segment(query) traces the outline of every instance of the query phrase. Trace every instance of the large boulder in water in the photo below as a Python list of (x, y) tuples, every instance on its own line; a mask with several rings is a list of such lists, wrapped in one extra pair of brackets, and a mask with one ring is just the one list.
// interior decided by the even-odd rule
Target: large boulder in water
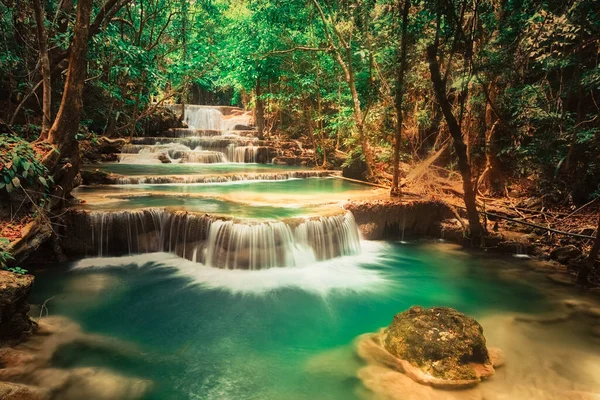
[(363, 340), (359, 345), (359, 354), (364, 358), (403, 372), (417, 382), (440, 388), (457, 388), (474, 386), (484, 378), (494, 374), (493, 364), (487, 349), (482, 327), (477, 321), (453, 309), (437, 307), (428, 309), (416, 306), (395, 316), (390, 326), (371, 336), (367, 342)]

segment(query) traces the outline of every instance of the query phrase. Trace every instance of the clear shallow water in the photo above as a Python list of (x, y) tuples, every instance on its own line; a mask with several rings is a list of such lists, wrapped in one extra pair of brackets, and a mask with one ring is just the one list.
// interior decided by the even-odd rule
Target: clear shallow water
[(51, 314), (63, 314), (81, 323), (85, 330), (125, 340), (137, 346), (136, 356), (126, 356), (78, 348), (66, 348), (56, 360), (57, 366), (105, 366), (124, 374), (152, 380), (156, 386), (146, 399), (363, 399), (365, 390), (354, 376), (361, 364), (352, 356), (351, 343), (360, 334), (374, 331), (390, 322), (394, 314), (416, 304), (424, 306), (451, 306), (478, 318), (507, 311), (537, 313), (548, 309), (548, 300), (532, 287), (521, 283), (510, 274), (518, 260), (501, 261), (457, 252), (446, 253), (445, 247), (372, 243), (366, 242), (360, 256), (340, 258), (301, 268), (286, 268), (256, 271), (229, 271), (206, 268), (163, 253), (113, 259), (89, 259), (37, 273), (33, 304), (57, 296), (49, 303)]
[(344, 200), (344, 194), (368, 192), (372, 189), (368, 186), (334, 178), (309, 178), (307, 179), (292, 179), (281, 181), (239, 181), (223, 183), (179, 184), (162, 184), (156, 185), (148, 184), (80, 186), (73, 191), (73, 195), (87, 201), (81, 207), (94, 210), (116, 210), (152, 207), (174, 207), (180, 210), (230, 215), (239, 218), (282, 218), (313, 214), (317, 209), (315, 205)]
[(198, 198), (182, 196), (164, 196), (159, 194), (157, 195), (147, 195), (135, 196), (103, 203), (92, 203), (84, 204), (81, 208), (92, 210), (115, 210), (149, 208), (172, 208), (177, 210), (181, 210), (231, 216), (235, 218), (272, 219), (287, 218), (308, 215), (312, 215), (316, 210), (316, 208), (308, 207), (295, 207), (257, 206), (249, 207), (239, 203), (211, 198)]
[(94, 164), (83, 167), (90, 170), (98, 169), (109, 173), (113, 173), (123, 175), (142, 175), (146, 176), (155, 175), (182, 175), (205, 174), (251, 173), (289, 172), (306, 169), (307, 168), (292, 166), (282, 166), (271, 164), (255, 164), (233, 163), (211, 164), (202, 164), (186, 163), (180, 164), (176, 163), (166, 164), (137, 164), (115, 163), (103, 163), (99, 164)]
[(336, 178), (309, 178), (305, 179), (291, 179), (279, 181), (270, 180), (266, 181), (239, 181), (222, 183), (178, 184), (165, 184), (155, 185), (151, 184), (117, 185), (106, 185), (80, 186), (74, 193), (82, 194), (108, 192), (125, 193), (148, 192), (205, 193), (217, 195), (226, 194), (238, 194), (243, 195), (244, 193), (255, 194), (329, 194), (360, 190), (369, 190), (369, 186)]

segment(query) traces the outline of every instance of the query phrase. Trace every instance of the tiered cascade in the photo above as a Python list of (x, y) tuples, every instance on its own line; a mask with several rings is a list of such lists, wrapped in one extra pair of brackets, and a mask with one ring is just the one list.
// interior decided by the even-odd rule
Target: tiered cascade
[[(172, 129), (162, 133), (160, 137), (147, 137), (135, 138), (132, 143), (124, 146), (122, 152), (118, 157), (119, 162), (130, 164), (177, 163), (244, 163), (269, 162), (272, 157), (266, 147), (258, 145), (258, 139), (251, 134), (255, 133), (248, 127), (249, 117), (241, 110), (230, 108), (224, 108), (230, 115), (224, 115), (219, 108), (204, 106), (186, 105), (183, 119), (189, 128)], [(177, 113), (181, 113), (181, 106), (173, 105), (168, 108)]]
[[(312, 203), (301, 203), (308, 206), (305, 212), (291, 213), (277, 202), (276, 192), (266, 196), (245, 190), (258, 181), (275, 181), (324, 178), (332, 174), (327, 171), (297, 170), (279, 166), (251, 166), (245, 164), (258, 162), (265, 163), (270, 160), (269, 148), (262, 145), (248, 126), (249, 117), (243, 110), (227, 107), (185, 106), (184, 120), (189, 126), (184, 129), (171, 129), (156, 136), (136, 137), (123, 147), (118, 157), (120, 164), (135, 164), (186, 163), (191, 165), (116, 165), (121, 174), (86, 168), (81, 175), (85, 186), (73, 192), (75, 196), (88, 196), (85, 204), (66, 213), (62, 247), (68, 255), (105, 257), (165, 252), (214, 268), (254, 270), (277, 267), (297, 267), (342, 256), (355, 254), (360, 251), (359, 233), (352, 214), (341, 210), (332, 212), (330, 206), (323, 217), (315, 213), (305, 216)], [(220, 190), (216, 186), (232, 184), (240, 182), (242, 198), (236, 198), (234, 191)], [(247, 213), (239, 208), (254, 207), (247, 202), (254, 197), (255, 205), (265, 208), (259, 213)], [(238, 165), (214, 166), (200, 164), (238, 163)], [(175, 113), (181, 112), (181, 105), (170, 106)], [(257, 219), (239, 219), (239, 214)], [(283, 201), (297, 201), (288, 195)], [(176, 202), (171, 200), (180, 197), (186, 201)], [(170, 176), (157, 171), (171, 171)], [(137, 185), (134, 189), (123, 185)], [(204, 214), (206, 212), (227, 214)]]

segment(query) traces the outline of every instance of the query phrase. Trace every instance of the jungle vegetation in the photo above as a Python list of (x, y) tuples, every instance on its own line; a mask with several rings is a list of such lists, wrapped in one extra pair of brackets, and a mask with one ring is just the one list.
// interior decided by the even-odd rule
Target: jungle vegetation
[(127, 137), (144, 128), (144, 124), (163, 102), (234, 105), (254, 110), (258, 135), (269, 138), (295, 138), (315, 148), (316, 164), (326, 168), (336, 165), (337, 158), (364, 171), (363, 179), (391, 184), (393, 196), (402, 193), (403, 170), (399, 164), (414, 165), (435, 154), (435, 163), (447, 173), (460, 173), (472, 235), (483, 234), (476, 208), (476, 195), (502, 195), (514, 184), (551, 204), (582, 205), (600, 195), (600, 10), (595, 0), (96, 0), (0, 0), (0, 67), (1, 191), (29, 184), (39, 207), (60, 208), (73, 186), (80, 164), (78, 145), (83, 139), (94, 143), (100, 137)]

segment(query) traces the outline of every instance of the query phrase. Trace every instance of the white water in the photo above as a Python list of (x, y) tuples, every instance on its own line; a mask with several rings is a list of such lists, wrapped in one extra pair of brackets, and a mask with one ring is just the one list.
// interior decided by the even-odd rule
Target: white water
[(129, 176), (119, 177), (114, 180), (114, 184), (123, 185), (138, 185), (143, 184), (154, 185), (158, 184), (167, 185), (179, 185), (183, 184), (190, 185), (201, 185), (205, 186), (214, 185), (229, 185), (244, 184), (250, 181), (260, 183), (278, 181), (304, 179), (318, 177), (327, 177), (328, 172), (318, 171), (300, 171), (302, 172), (278, 173), (263, 173), (245, 174), (223, 175), (181, 175), (163, 176), (159, 175), (153, 176)]
[[(184, 119), (190, 129), (174, 129), (164, 133), (173, 137), (150, 138), (135, 138), (132, 144), (128, 144), (123, 147), (122, 152), (118, 157), (119, 162), (129, 164), (157, 164), (162, 162), (181, 163), (256, 163), (259, 147), (255, 145), (257, 138), (238, 135), (228, 132), (238, 124), (248, 125), (248, 116), (242, 115), (224, 117), (218, 109), (205, 106), (185, 105)], [(174, 105), (169, 107), (175, 112), (180, 112), (180, 106)]]
[(323, 217), (254, 223), (215, 219), (209, 216), (181, 213), (172, 213), (160, 208), (134, 211), (81, 213), (76, 216), (85, 219), (76, 223), (92, 228), (81, 233), (88, 237), (79, 238), (89, 250), (95, 249), (98, 256), (147, 253), (166, 251), (195, 262), (222, 269), (248, 269), (255, 270), (268, 268), (301, 266), (328, 259), (360, 253), (360, 241), (357, 227), (351, 213)]
[(216, 109), (204, 107), (185, 106), (184, 120), (189, 127), (192, 128), (206, 130), (222, 130), (223, 114)]
[(180, 275), (190, 279), (191, 284), (213, 289), (219, 289), (241, 294), (265, 295), (280, 288), (294, 288), (324, 296), (334, 291), (371, 292), (386, 290), (391, 286), (391, 282), (387, 277), (385, 271), (363, 267), (362, 264), (373, 264), (388, 245), (381, 242), (363, 242), (362, 253), (319, 262), (305, 263), (301, 266), (286, 268), (275, 268), (251, 271), (247, 270), (230, 270), (214, 268), (187, 260), (168, 253), (152, 253), (132, 256), (88, 258), (75, 263), (73, 269), (110, 268), (143, 267), (175, 268)]
[[(203, 130), (230, 131), (237, 125), (248, 125), (248, 117), (245, 115), (240, 115), (224, 116), (218, 109), (209, 106), (195, 105), (185, 105), (184, 117), (184, 121), (190, 129)], [(167, 105), (174, 113), (180, 115), (181, 111), (181, 105)]]

